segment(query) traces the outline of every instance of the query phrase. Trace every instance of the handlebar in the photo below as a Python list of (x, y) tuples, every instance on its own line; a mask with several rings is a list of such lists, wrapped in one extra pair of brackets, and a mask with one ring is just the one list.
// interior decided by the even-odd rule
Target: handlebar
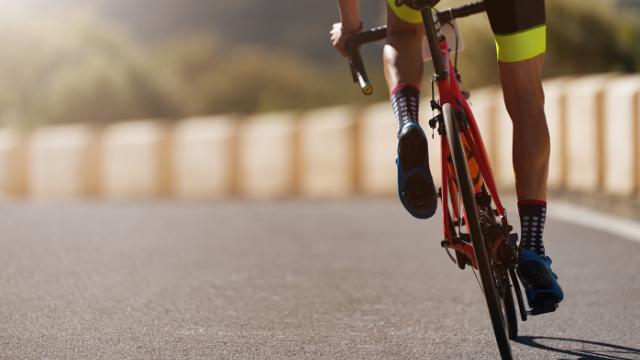
[(483, 0), (459, 6), (454, 8), (446, 9), (442, 11), (438, 11), (437, 16), (440, 22), (441, 26), (457, 18), (465, 17), (486, 11), (484, 2)]
[(386, 38), (387, 29), (386, 26), (381, 26), (350, 37), (346, 43), (346, 47), (349, 54), (349, 62), (354, 82), (358, 82), (362, 91), (365, 95), (369, 95), (372, 93), (373, 89), (369, 81), (360, 52), (360, 46), (365, 43), (378, 41)]
[[(368, 78), (360, 52), (360, 46), (366, 43), (378, 41), (386, 38), (387, 30), (387, 26), (381, 26), (350, 37), (346, 43), (346, 48), (349, 54), (349, 62), (354, 82), (358, 82), (363, 93), (366, 95), (372, 94), (373, 90)], [(485, 5), (483, 0), (482, 0), (437, 12), (437, 16), (441, 26), (457, 18), (468, 16), (485, 11)]]

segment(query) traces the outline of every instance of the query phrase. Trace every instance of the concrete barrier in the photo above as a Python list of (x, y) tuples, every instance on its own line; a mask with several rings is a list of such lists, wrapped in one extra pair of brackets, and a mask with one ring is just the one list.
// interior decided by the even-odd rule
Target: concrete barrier
[[(343, 106), (315, 110), (299, 115), (288, 112), (256, 115), (242, 120), (237, 114), (185, 119), (172, 126), (157, 120), (116, 123), (105, 127), (99, 135), (83, 125), (52, 126), (34, 130), (30, 136), (23, 136), (14, 130), (0, 129), (0, 197), (31, 195), (36, 198), (56, 199), (102, 195), (108, 198), (147, 198), (167, 196), (195, 199), (212, 199), (234, 195), (256, 198), (275, 198), (296, 194), (315, 199), (348, 196), (358, 192), (370, 195), (396, 195), (397, 124), (387, 101), (362, 107)], [(545, 108), (551, 136), (551, 155), (548, 188), (587, 192), (602, 190), (620, 196), (635, 196), (640, 192), (640, 75), (617, 76), (613, 73), (583, 77), (555, 79), (543, 83), (546, 94)], [(512, 160), (512, 125), (498, 87), (489, 87), (472, 91), (472, 107), (489, 155), (497, 185), (504, 190), (515, 190)], [(431, 114), (425, 97), (420, 120), (428, 137), (430, 160), (436, 186), (440, 187), (440, 137), (432, 139), (428, 124)]]
[(297, 114), (290, 112), (280, 112), (253, 116), (246, 120), (240, 128), (239, 147), (239, 176), (238, 181), (240, 194), (247, 197), (263, 199), (283, 197), (295, 193), (297, 188), (298, 171), (297, 166), (298, 162), (297, 143)]
[(567, 175), (566, 184), (569, 189), (578, 191), (591, 192), (601, 189), (603, 182), (604, 170), (604, 91), (606, 83), (613, 78), (611, 74), (604, 74), (577, 78), (568, 83), (566, 88), (567, 94)]
[(26, 140), (23, 134), (13, 129), (0, 129), (0, 197), (4, 198), (13, 197), (25, 196), (27, 187), (27, 151)]
[(170, 176), (171, 170), (170, 163), (169, 133), (166, 125), (159, 121), (147, 120), (111, 124), (104, 129), (101, 147), (102, 170), (101, 175), (102, 192), (105, 197), (118, 199), (162, 197), (170, 195)]
[(567, 171), (567, 146), (566, 142), (567, 132), (567, 105), (566, 86), (571, 81), (572, 77), (565, 77), (543, 82), (545, 94), (545, 113), (549, 130), (550, 138), (550, 158), (548, 178), (548, 185), (549, 189), (558, 189), (566, 185)]
[(99, 187), (98, 179), (99, 163), (97, 134), (85, 125), (60, 125), (40, 128), (33, 132), (28, 142), (28, 192), (31, 197), (39, 199), (71, 199), (97, 195)]
[(356, 192), (357, 176), (359, 172), (356, 160), (360, 155), (356, 153), (359, 148), (356, 143), (356, 108), (349, 106), (341, 106), (310, 111), (302, 116), (300, 127), (300, 194), (305, 197), (318, 198), (347, 196)]
[(239, 116), (234, 115), (191, 118), (180, 121), (174, 129), (173, 154), (172, 160), (174, 165), (173, 182), (175, 195), (180, 198), (196, 199), (200, 198), (209, 199), (224, 197), (237, 193), (238, 163), (237, 144)]
[(637, 194), (640, 187), (640, 152), (639, 148), (640, 140), (640, 75), (634, 75), (611, 80), (606, 85), (604, 89), (605, 99), (604, 122), (599, 131), (604, 132), (604, 190), (612, 194), (625, 196)]

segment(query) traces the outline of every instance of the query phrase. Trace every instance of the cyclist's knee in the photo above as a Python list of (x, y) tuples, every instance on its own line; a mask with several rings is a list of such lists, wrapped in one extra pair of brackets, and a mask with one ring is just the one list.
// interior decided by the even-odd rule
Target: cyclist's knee
[(544, 107), (544, 93), (542, 85), (541, 75), (542, 63), (544, 59), (544, 53), (533, 58), (516, 62), (499, 62), (499, 68), (502, 86), (506, 104), (508, 109), (512, 107)]

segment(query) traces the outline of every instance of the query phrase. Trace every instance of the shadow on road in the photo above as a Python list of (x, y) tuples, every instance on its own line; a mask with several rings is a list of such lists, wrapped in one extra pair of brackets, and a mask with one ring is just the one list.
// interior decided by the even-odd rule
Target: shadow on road
[[(541, 337), (519, 336), (516, 341), (524, 345), (553, 352), (560, 354), (565, 354), (578, 357), (578, 359), (582, 360), (591, 359), (589, 360), (634, 359), (640, 357), (640, 350), (606, 343), (583, 340), (551, 337)], [(556, 341), (561, 342), (558, 347), (554, 347), (552, 343)], [(575, 346), (567, 346), (567, 341)]]

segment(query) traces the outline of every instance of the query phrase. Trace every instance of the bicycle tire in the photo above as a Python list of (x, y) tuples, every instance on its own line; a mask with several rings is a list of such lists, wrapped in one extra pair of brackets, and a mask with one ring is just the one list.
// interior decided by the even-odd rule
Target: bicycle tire
[(495, 336), (502, 360), (512, 359), (509, 338), (506, 331), (505, 320), (502, 310), (502, 305), (494, 284), (493, 274), (484, 242), (484, 238), (478, 212), (478, 208), (476, 204), (474, 187), (469, 172), (466, 155), (464, 151), (455, 114), (450, 104), (444, 104), (443, 109), (443, 115), (446, 135), (452, 157), (454, 169), (458, 184), (458, 189), (461, 196), (466, 219), (466, 223), (469, 230), (483, 290)]
[(505, 295), (504, 299), (501, 299), (501, 304), (503, 312), (506, 316), (506, 329), (508, 336), (510, 340), (516, 340), (518, 332), (517, 316), (515, 306), (515, 301), (511, 287), (511, 283), (508, 274), (503, 274), (506, 281), (505, 284)]

